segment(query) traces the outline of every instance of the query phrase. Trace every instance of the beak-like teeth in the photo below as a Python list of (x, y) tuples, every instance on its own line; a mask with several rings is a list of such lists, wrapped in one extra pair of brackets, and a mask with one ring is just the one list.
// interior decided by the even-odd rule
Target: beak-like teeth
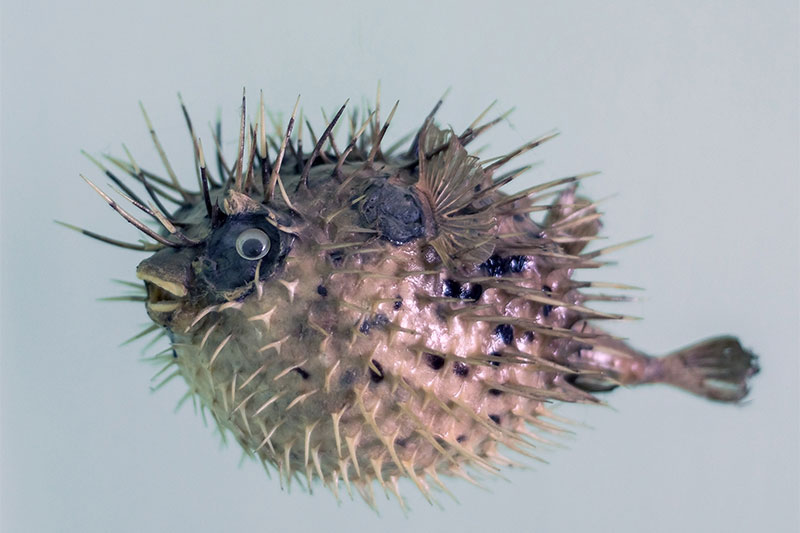
[(160, 302), (155, 302), (147, 303), (150, 309), (155, 312), (171, 312), (180, 307), (181, 303), (177, 301), (162, 301)]
[(167, 292), (176, 297), (182, 298), (188, 295), (187, 289), (182, 284), (167, 281), (151, 275), (138, 269), (136, 274), (139, 279), (157, 286)]

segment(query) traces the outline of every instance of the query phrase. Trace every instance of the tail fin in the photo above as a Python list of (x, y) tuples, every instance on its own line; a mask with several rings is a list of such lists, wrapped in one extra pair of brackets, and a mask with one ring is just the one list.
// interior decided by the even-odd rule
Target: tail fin
[(754, 354), (744, 349), (735, 337), (724, 336), (706, 340), (675, 352), (662, 359), (663, 381), (712, 400), (723, 402), (739, 402), (749, 393), (748, 379), (759, 372), (758, 359)]

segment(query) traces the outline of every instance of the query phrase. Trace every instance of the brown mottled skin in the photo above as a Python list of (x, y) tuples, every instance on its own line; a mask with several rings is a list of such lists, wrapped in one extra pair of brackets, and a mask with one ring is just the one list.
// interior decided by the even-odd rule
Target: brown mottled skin
[[(169, 331), (181, 376), (221, 427), (231, 432), (247, 453), (277, 468), (288, 481), (297, 471), (310, 482), (317, 477), (334, 490), (341, 478), (371, 501), (373, 480), (394, 490), (398, 477), (410, 477), (426, 495), (429, 483), (439, 484), (438, 474), (468, 476), (469, 468), (494, 472), (508, 461), (499, 454), (498, 445), (535, 455), (532, 444), (541, 439), (534, 431), (556, 431), (546, 406), (552, 401), (597, 402), (593, 394), (623, 384), (666, 382), (716, 400), (737, 401), (747, 393), (746, 378), (756, 371), (753, 357), (730, 338), (717, 339), (663, 358), (651, 358), (600, 331), (592, 320), (621, 318), (587, 309), (581, 283), (571, 280), (573, 269), (600, 267), (594, 255), (581, 253), (600, 228), (593, 204), (576, 196), (573, 182), (544, 207), (537, 190), (514, 199), (492, 187), (498, 166), (484, 165), (468, 156), (461, 140), (427, 122), (421, 133), (418, 153), (391, 158), (378, 152), (374, 162), (366, 161), (369, 149), (356, 150), (337, 172), (334, 154), (315, 161), (307, 186), (301, 182), (295, 159), (287, 155), (279, 174), (293, 208), (277, 193), (267, 202), (259, 179), (234, 180), (210, 193), (219, 210), (213, 223), (201, 199), (172, 215), (188, 237), (202, 242), (198, 245), (162, 249), (140, 264), (136, 275), (147, 283), (149, 316)], [(251, 217), (281, 229), (287, 254), (270, 275), (242, 277), (237, 286), (223, 290), (202, 281), (212, 250), (209, 237), (237, 216)], [(396, 223), (420, 234), (398, 244), (393, 215), (370, 216), (366, 209), (383, 209), (397, 191), (406, 192), (418, 201), (419, 223)], [(544, 221), (536, 224), (528, 212), (546, 210)], [(376, 196), (374, 185), (388, 186), (386, 196)]]

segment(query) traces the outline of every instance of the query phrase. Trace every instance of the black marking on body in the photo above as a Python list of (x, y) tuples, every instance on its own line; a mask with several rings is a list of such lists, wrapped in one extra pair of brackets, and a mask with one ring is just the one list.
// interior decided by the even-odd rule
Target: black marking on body
[(341, 373), (339, 380), (339, 385), (343, 388), (348, 388), (353, 385), (356, 381), (358, 376), (358, 371), (352, 368), (350, 368)]
[(513, 327), (509, 324), (499, 324), (496, 328), (494, 333), (504, 344), (508, 345), (513, 343), (514, 339), (514, 334)]
[(443, 296), (453, 298), (459, 298), (461, 291), (461, 284), (457, 281), (450, 279), (446, 279), (443, 283)]
[(339, 250), (334, 250), (336, 251), (330, 252), (328, 256), (330, 260), (332, 265), (338, 267), (343, 263), (344, 257), (344, 253)]
[(398, 294), (393, 304), (393, 308), (394, 310), (398, 310), (402, 307), (403, 303), (402, 298)]
[(300, 367), (297, 367), (292, 370), (296, 372), (305, 380), (309, 378), (309, 373)]
[(610, 381), (605, 381), (601, 378), (594, 378), (577, 374), (568, 374), (564, 376), (564, 380), (571, 385), (586, 392), (593, 393), (597, 393), (608, 392), (616, 389), (619, 385)]
[(503, 257), (498, 254), (494, 254), (479, 266), (490, 276), (500, 277), (509, 273), (518, 273), (523, 271), (527, 261), (527, 257), (523, 255), (515, 255)]
[(453, 298), (458, 298), (466, 300), (478, 300), (481, 296), (483, 292), (483, 288), (481, 284), (473, 283), (465, 283), (463, 284), (455, 280), (447, 279), (443, 283), (443, 296)]
[(324, 297), (327, 296), (328, 292), (327, 288), (322, 285), (319, 285), (317, 288), (317, 292), (320, 296)]
[[(488, 361), (491, 366), (498, 367), (500, 366), (500, 362), (495, 360), (491, 360), (489, 361)], [(490, 353), (490, 356), (495, 357), (503, 357), (503, 354), (499, 352), (495, 351)]]
[(496, 414), (490, 414), (489, 417), (493, 422), (499, 425), (501, 420), (500, 416)]
[(445, 362), (445, 358), (431, 353), (425, 353), (425, 359), (428, 366), (434, 370), (440, 370), (444, 366)]
[(370, 319), (365, 319), (362, 323), (359, 329), (360, 332), (368, 336), (370, 332), (373, 328), (381, 328), (385, 326), (390, 322), (387, 316), (379, 313), (375, 315)]
[(381, 364), (377, 361), (373, 359), (371, 362), (374, 367), (378, 370), (377, 374), (372, 367), (369, 368), (370, 376), (371, 381), (376, 384), (382, 382), (385, 376), (383, 369)]
[(455, 361), (453, 366), (453, 370), (454, 374), (460, 377), (464, 377), (468, 376), (469, 372), (469, 365), (461, 361)]
[(468, 300), (479, 300), (483, 292), (483, 288), (481, 284), (474, 283), (470, 283), (462, 286), (460, 293), (460, 298)]
[(503, 391), (495, 388), (492, 388), (488, 390), (488, 393), (493, 396), (498, 396), (503, 394)]
[(456, 440), (458, 443), (462, 443), (466, 441), (467, 440), (467, 436), (463, 434), (456, 436)]

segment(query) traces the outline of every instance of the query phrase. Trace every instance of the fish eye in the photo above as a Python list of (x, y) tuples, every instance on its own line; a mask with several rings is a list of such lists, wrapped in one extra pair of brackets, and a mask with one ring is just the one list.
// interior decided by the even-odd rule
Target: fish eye
[(269, 252), (271, 244), (269, 237), (264, 231), (254, 228), (250, 228), (240, 233), (236, 240), (236, 250), (241, 257), (247, 260), (257, 260), (262, 258)]

